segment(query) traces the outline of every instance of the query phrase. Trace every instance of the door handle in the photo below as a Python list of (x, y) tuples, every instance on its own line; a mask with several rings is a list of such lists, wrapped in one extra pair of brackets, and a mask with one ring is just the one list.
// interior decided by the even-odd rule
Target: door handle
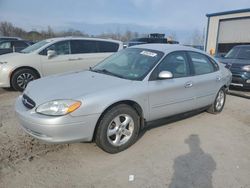
[(221, 76), (217, 76), (216, 79), (216, 81), (220, 81), (221, 80)]
[(185, 84), (185, 88), (189, 88), (193, 86), (193, 82), (189, 81), (191, 82), (186, 82)]
[(72, 61), (82, 60), (82, 58), (71, 58), (67, 60)]

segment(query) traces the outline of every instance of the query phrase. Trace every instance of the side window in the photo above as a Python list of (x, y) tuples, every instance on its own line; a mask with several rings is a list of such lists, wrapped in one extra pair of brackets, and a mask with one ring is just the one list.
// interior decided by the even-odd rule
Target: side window
[(98, 52), (97, 45), (96, 41), (88, 40), (72, 40), (71, 43), (71, 52), (72, 54), (89, 53), (96, 53)]
[(69, 41), (60, 41), (62, 42), (58, 42), (53, 44), (46, 48), (42, 51), (41, 50), (40, 55), (47, 55), (47, 51), (49, 50), (53, 50), (56, 51), (57, 56), (58, 55), (63, 55), (70, 54), (70, 48)]
[(100, 53), (111, 52), (117, 52), (119, 47), (119, 44), (117, 43), (111, 42), (101, 41), (97, 41), (98, 46), (99, 50)]
[(28, 46), (25, 42), (21, 41), (15, 41), (13, 42), (13, 46), (14, 46), (18, 48), (27, 47)]
[(189, 76), (189, 67), (188, 60), (186, 56), (185, 52), (173, 52), (166, 56), (158, 66), (158, 70), (159, 72), (164, 71), (169, 71), (173, 74), (174, 78), (177, 78)]
[(194, 74), (196, 75), (200, 75), (210, 73), (215, 71), (215, 67), (214, 66), (206, 56), (202, 54), (195, 52), (188, 52), (189, 55), (191, 59), (193, 66), (194, 70)]
[(11, 42), (10, 42), (6, 41), (8, 42), (3, 42), (0, 44), (0, 48), (5, 49), (11, 48)]

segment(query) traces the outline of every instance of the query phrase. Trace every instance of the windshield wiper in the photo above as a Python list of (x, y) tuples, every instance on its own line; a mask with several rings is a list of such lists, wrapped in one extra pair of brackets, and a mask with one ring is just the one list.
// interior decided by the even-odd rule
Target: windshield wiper
[(122, 76), (109, 71), (106, 69), (92, 69), (91, 66), (89, 70), (94, 72), (101, 73), (113, 76), (121, 78), (126, 78)]

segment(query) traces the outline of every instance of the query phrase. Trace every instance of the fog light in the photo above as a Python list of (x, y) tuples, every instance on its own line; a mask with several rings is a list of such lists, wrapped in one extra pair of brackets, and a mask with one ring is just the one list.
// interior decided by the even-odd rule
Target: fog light
[(250, 79), (249, 79), (245, 81), (247, 82), (245, 83), (250, 83)]

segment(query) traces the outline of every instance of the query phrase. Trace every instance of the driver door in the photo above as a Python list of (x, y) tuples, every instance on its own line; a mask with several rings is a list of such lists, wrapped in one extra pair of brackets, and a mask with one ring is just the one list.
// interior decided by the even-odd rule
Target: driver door
[[(55, 43), (43, 50), (43, 55), (45, 55), (41, 57), (42, 68), (44, 76), (66, 72), (77, 70), (77, 62), (75, 59), (74, 54), (71, 54), (70, 45), (70, 41), (68, 40), (66, 41), (62, 41)], [(56, 55), (52, 57), (48, 57), (47, 55), (47, 51), (49, 50), (54, 50), (56, 53)]]

